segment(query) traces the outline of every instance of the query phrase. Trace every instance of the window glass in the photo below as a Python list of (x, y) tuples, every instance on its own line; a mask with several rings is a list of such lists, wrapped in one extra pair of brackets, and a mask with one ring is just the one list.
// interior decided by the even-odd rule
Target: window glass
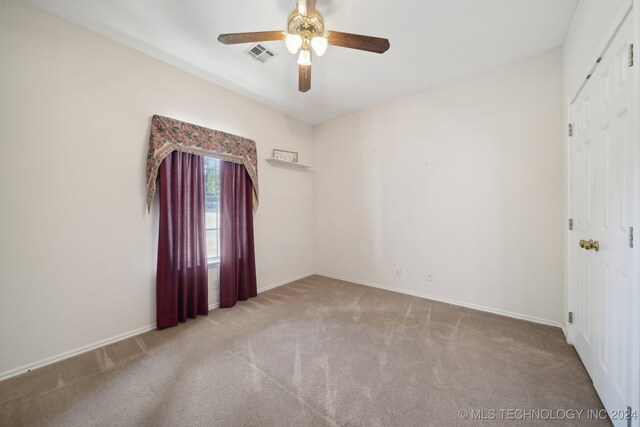
[(205, 157), (205, 200), (206, 232), (207, 256), (210, 260), (219, 258), (219, 215), (220, 185), (220, 160), (210, 157)]

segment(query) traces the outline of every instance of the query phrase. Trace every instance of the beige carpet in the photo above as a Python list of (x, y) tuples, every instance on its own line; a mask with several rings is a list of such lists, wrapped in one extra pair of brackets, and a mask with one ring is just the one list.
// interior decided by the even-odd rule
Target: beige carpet
[[(218, 310), (169, 330), (154, 331), (0, 382), (0, 426), (41, 425), (78, 426), (98, 425), (109, 426), (299, 426), (314, 425), (393, 426), (471, 426), (480, 422), (459, 418), (460, 409), (473, 410), (486, 418), (485, 425), (583, 425), (589, 420), (566, 420), (518, 421), (518, 412), (508, 413), (501, 410), (582, 410), (603, 408), (574, 349), (566, 344), (559, 329), (317, 276), (313, 276), (266, 292), (231, 309)], [(594, 420), (593, 424), (610, 425), (607, 420)], [(539, 418), (550, 418), (542, 411)]]

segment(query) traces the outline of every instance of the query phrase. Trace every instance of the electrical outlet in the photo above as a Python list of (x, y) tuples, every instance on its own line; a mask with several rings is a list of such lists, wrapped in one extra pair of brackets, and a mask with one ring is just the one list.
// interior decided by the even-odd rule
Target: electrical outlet
[(402, 274), (401, 268), (396, 268), (395, 272), (395, 276), (401, 276)]
[(426, 276), (426, 280), (429, 281), (433, 281), (433, 274), (431, 273), (427, 273)]

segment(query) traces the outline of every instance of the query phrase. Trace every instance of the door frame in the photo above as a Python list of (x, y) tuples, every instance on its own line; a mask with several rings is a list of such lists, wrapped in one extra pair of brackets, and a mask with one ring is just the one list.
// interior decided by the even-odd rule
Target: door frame
[[(635, 216), (633, 225), (635, 241), (633, 252), (635, 281), (632, 287), (634, 306), (639, 308), (633, 312), (628, 320), (632, 325), (632, 335), (635, 339), (632, 345), (632, 357), (634, 369), (633, 375), (636, 379), (636, 384), (640, 384), (640, 220), (640, 79), (640, 0), (628, 0), (623, 6), (601, 44), (600, 57), (605, 53), (610, 43), (627, 16), (633, 21), (634, 31), (633, 41), (635, 52), (635, 62), (632, 77), (635, 81), (635, 92), (633, 96), (635, 120), (633, 124), (633, 137), (636, 142), (634, 156), (634, 175), (635, 179), (634, 198), (634, 210)], [(575, 245), (575, 238), (569, 230), (568, 223), (572, 209), (571, 203), (572, 173), (570, 142), (568, 131), (565, 135), (564, 153), (565, 157), (565, 221), (564, 272), (564, 312), (562, 316), (563, 331), (569, 344), (573, 344), (575, 337), (575, 329), (568, 321), (568, 312), (575, 312), (576, 302), (576, 291), (573, 286), (572, 273), (570, 267), (572, 245)], [(586, 77), (575, 94), (566, 101), (566, 130), (572, 120), (571, 113), (571, 106), (578, 97), (587, 82)], [(633, 404), (632, 409), (640, 414), (640, 392), (636, 391), (636, 400)], [(585, 70), (585, 76), (593, 74), (597, 66), (595, 62), (590, 70)], [(632, 426), (640, 427), (640, 417), (633, 420)]]

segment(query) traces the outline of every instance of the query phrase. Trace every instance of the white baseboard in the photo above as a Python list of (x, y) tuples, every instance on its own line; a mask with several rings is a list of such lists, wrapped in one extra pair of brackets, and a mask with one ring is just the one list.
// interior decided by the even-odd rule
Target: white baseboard
[[(56, 355), (6, 371), (0, 373), (0, 381), (46, 366), (51, 364), (116, 342), (156, 329), (156, 323), (143, 327), (108, 338)], [(281, 286), (314, 274), (310, 273), (296, 277), (258, 289), (259, 293)], [(209, 304), (209, 311), (219, 307), (219, 303)]]
[(0, 381), (28, 372), (77, 355), (135, 336), (149, 331), (155, 329), (156, 324), (146, 326), (121, 334), (105, 339), (50, 357), (31, 363), (0, 373)]
[(282, 286), (293, 282), (313, 275), (316, 273), (308, 273), (292, 278), (264, 287), (258, 289), (258, 294), (268, 290)]
[(491, 313), (499, 315), (518, 319), (555, 327), (562, 328), (562, 323), (554, 321), (509, 311), (460, 301), (443, 298), (424, 293), (417, 292), (396, 288), (386, 286), (368, 282), (344, 277), (331, 274), (318, 272), (317, 275), (323, 276), (362, 285), (386, 290), (418, 297), (446, 303), (454, 305)]

